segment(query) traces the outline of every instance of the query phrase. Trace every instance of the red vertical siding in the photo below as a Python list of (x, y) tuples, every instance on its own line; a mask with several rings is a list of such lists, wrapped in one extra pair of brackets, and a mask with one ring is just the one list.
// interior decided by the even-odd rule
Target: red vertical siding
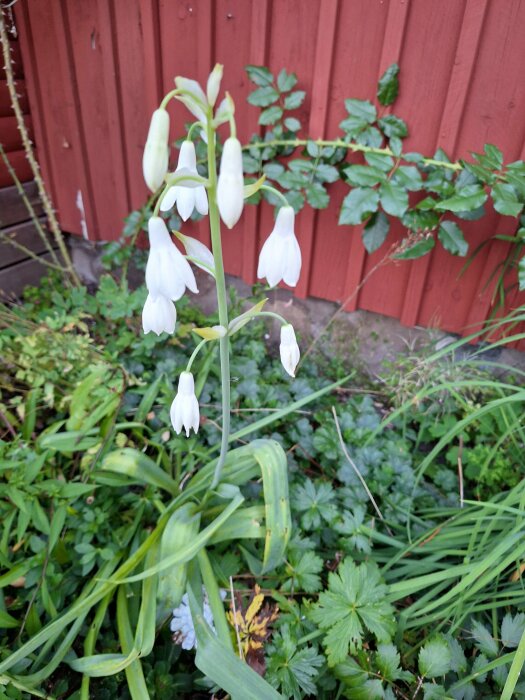
[[(296, 72), (308, 97), (299, 114), (312, 138), (338, 136), (346, 97), (372, 98), (380, 75), (394, 60), (401, 65), (401, 91), (393, 110), (409, 124), (408, 148), (431, 154), (440, 146), (453, 158), (464, 157), (487, 141), (500, 145), (507, 160), (523, 157), (525, 138), (525, 92), (521, 89), (525, 52), (525, 4), (519, 0), (439, 0), (194, 0), (94, 0), (86, 4), (71, 0), (28, 0), (16, 6), (24, 58), (28, 68), (28, 88), (43, 167), (65, 230), (82, 232), (77, 196), (82, 192), (88, 236), (95, 240), (117, 238), (128, 209), (140, 206), (148, 195), (141, 176), (141, 157), (151, 111), (179, 73), (203, 81), (216, 60), (225, 64), (224, 85), (236, 98), (239, 135), (246, 140), (256, 129), (257, 111), (244, 101), (251, 88), (243, 67), (248, 63), (268, 65), (276, 73), (283, 67)], [(509, 250), (500, 242), (487, 245), (463, 277), (458, 278), (465, 260), (453, 258), (437, 246), (430, 256), (413, 262), (387, 263), (376, 270), (392, 242), (404, 236), (402, 226), (393, 226), (387, 246), (368, 256), (361, 242), (361, 227), (338, 227), (338, 210), (346, 188), (339, 183), (330, 189), (332, 205), (324, 211), (303, 210), (296, 221), (305, 264), (296, 295), (310, 295), (347, 303), (347, 309), (363, 308), (394, 316), (409, 324), (438, 325), (454, 332), (476, 327), (489, 314), (492, 290), (483, 286), (492, 268)], [(227, 271), (254, 282), (259, 248), (273, 225), (273, 210), (265, 204), (260, 210), (248, 206), (239, 226), (223, 234)], [(491, 213), (481, 221), (464, 224), (472, 248), (496, 232), (512, 234), (512, 220)], [(180, 104), (170, 104), (174, 136), (189, 117)], [(188, 227), (205, 241), (209, 238), (204, 224)]]

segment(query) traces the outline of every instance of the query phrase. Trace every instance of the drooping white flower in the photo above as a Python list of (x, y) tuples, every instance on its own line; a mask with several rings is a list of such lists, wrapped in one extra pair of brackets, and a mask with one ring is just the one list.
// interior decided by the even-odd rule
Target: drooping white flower
[(174, 303), (169, 299), (163, 296), (154, 297), (149, 293), (143, 309), (142, 318), (143, 329), (145, 334), (152, 331), (159, 335), (163, 332), (173, 334), (175, 329), (176, 319), (176, 309)]
[(280, 357), (283, 367), (290, 376), (295, 377), (295, 370), (300, 358), (300, 352), (293, 327), (291, 324), (284, 324), (281, 328)]
[(174, 244), (163, 219), (159, 217), (151, 217), (148, 223), (150, 246), (150, 251), (146, 269), (146, 284), (149, 292), (155, 298), (162, 296), (175, 301), (182, 297), (187, 286), (193, 293), (198, 293), (194, 274), (188, 262)]
[(221, 159), (217, 190), (217, 202), (221, 218), (226, 225), (230, 229), (236, 224), (240, 217), (244, 206), (244, 186), (242, 156), (242, 148), (238, 138), (230, 137), (225, 142)]
[[(174, 633), (173, 638), (176, 643), (181, 645), (183, 649), (190, 650), (197, 647), (196, 635), (188, 599), (188, 595), (186, 592), (182, 597), (181, 604), (173, 610), (173, 617), (170, 623), (170, 629)], [(216, 634), (214, 623), (213, 616), (204, 587), (203, 588), (203, 617), (214, 633)], [(223, 589), (219, 590), (222, 601), (226, 597), (226, 593)]]
[(288, 285), (294, 287), (299, 279), (302, 261), (300, 248), (294, 232), (294, 222), (295, 214), (293, 208), (289, 206), (284, 206), (279, 210), (273, 230), (264, 244), (260, 254), (257, 274), (258, 278), (266, 277), (269, 285), (274, 286), (282, 280)]
[[(183, 184), (178, 184), (170, 188), (162, 199), (160, 206), (161, 211), (167, 211), (172, 208), (176, 201), (178, 213), (185, 222), (191, 215), (195, 207), (202, 216), (208, 214), (208, 201), (206, 191), (204, 185), (194, 186), (187, 186)], [(179, 156), (177, 168), (175, 173), (183, 171), (192, 174), (197, 175), (195, 146), (191, 140), (185, 140), (182, 144)]]
[(186, 433), (186, 437), (188, 437), (192, 428), (195, 433), (198, 431), (200, 418), (198, 401), (195, 392), (193, 376), (191, 372), (183, 371), (179, 377), (178, 390), (170, 408), (170, 416), (173, 427), (176, 433), (179, 434), (184, 426)]
[(195, 238), (183, 234), (179, 232), (174, 233), (184, 246), (187, 255), (196, 266), (214, 276), (215, 266), (214, 258), (212, 253), (202, 242)]
[(143, 171), (144, 179), (149, 189), (154, 193), (162, 185), (164, 178), (168, 171), (169, 151), (169, 131), (170, 121), (168, 112), (164, 109), (160, 108), (153, 112), (143, 156)]
[(209, 105), (214, 106), (217, 99), (223, 74), (223, 65), (220, 64), (216, 64), (210, 74), (208, 78), (207, 85), (207, 98)]

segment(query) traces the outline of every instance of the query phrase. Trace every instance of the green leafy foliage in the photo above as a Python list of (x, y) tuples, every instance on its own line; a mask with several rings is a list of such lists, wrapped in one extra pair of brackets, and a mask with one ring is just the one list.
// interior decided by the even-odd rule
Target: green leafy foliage
[(311, 617), (326, 634), (323, 642), (326, 647), (328, 662), (333, 665), (343, 662), (349, 650), (353, 653), (362, 647), (364, 634), (368, 631), (380, 642), (389, 641), (395, 629), (392, 606), (385, 601), (386, 587), (381, 581), (379, 569), (373, 564), (367, 562), (357, 565), (347, 558), (339, 567), (337, 573), (330, 573), (328, 580), (328, 589), (320, 594), (318, 604), (312, 609)]
[(399, 66), (395, 63), (390, 65), (379, 80), (377, 94), (377, 98), (380, 103), (381, 104), (386, 106), (392, 104), (397, 98), (399, 90), (399, 80), (398, 82)]

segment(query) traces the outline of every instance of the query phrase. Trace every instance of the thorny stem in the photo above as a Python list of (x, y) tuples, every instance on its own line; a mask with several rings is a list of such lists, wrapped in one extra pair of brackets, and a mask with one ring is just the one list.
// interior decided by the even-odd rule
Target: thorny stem
[(4, 68), (12, 107), (15, 114), (18, 129), (21, 135), (26, 157), (30, 165), (42, 204), (48, 220), (49, 227), (55, 239), (71, 282), (77, 286), (81, 284), (75, 270), (68, 251), (50, 199), (44, 184), (24, 120), (18, 96), (16, 90), (6, 26), (3, 12), (0, 8), (0, 42), (2, 46)]
[[(217, 174), (215, 140), (212, 109), (209, 108), (207, 127), (208, 180), (209, 216), (212, 250), (214, 258), (219, 322), (225, 329), (229, 327), (225, 278), (220, 230), (220, 220), (216, 197), (217, 193)], [(230, 410), (231, 406), (230, 391), (229, 335), (219, 338), (221, 372), (222, 404), (222, 427), (221, 448), (210, 489), (214, 489), (218, 485), (227, 455), (230, 429)]]
[[(262, 149), (274, 146), (289, 146), (294, 147), (305, 146), (309, 143), (314, 143), (318, 146), (341, 148), (345, 148), (354, 152), (371, 153), (382, 155), (387, 155), (395, 158), (399, 158), (388, 148), (377, 148), (365, 146), (354, 142), (348, 142), (340, 139), (332, 140), (291, 139), (287, 140), (271, 140), (267, 141), (250, 143), (244, 146), (242, 150), (249, 150), (253, 148), (258, 148)], [(427, 158), (423, 158), (421, 162), (425, 165), (433, 165), (456, 171), (464, 169), (460, 163), (450, 163), (435, 159)]]

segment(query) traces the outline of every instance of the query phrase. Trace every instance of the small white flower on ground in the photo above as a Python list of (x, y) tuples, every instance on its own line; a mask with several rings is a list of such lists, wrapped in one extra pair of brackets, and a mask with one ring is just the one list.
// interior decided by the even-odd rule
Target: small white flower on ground
[(169, 131), (170, 121), (168, 113), (165, 109), (158, 109), (153, 112), (143, 156), (143, 171), (144, 179), (149, 189), (154, 193), (162, 185), (164, 178), (168, 171), (169, 151)]
[(163, 332), (173, 334), (175, 330), (176, 318), (176, 309), (174, 303), (169, 299), (163, 296), (154, 297), (149, 293), (143, 309), (142, 318), (143, 329), (145, 334), (152, 331), (159, 335)]
[(293, 208), (289, 206), (284, 206), (279, 210), (274, 227), (268, 238), (265, 242), (260, 253), (257, 274), (258, 278), (266, 277), (269, 285), (273, 287), (282, 280), (288, 285), (293, 287), (297, 284), (300, 274), (302, 261), (301, 252), (294, 230), (294, 224), (295, 214)]
[(232, 228), (238, 221), (242, 213), (244, 202), (244, 185), (242, 155), (242, 148), (240, 142), (235, 137), (230, 137), (225, 142), (221, 159), (217, 190), (217, 202), (221, 218), (228, 228)]
[(184, 246), (187, 256), (192, 259), (197, 267), (209, 273), (214, 275), (215, 268), (215, 264), (212, 252), (200, 241), (198, 239), (176, 232), (176, 235)]
[[(184, 594), (180, 605), (173, 610), (173, 617), (170, 624), (170, 628), (174, 635), (174, 641), (182, 646), (183, 649), (190, 650), (197, 647), (195, 631), (188, 600), (188, 595)], [(212, 612), (205, 592), (204, 590), (203, 605), (203, 614), (204, 618), (214, 633), (216, 634)], [(220, 590), (221, 599), (224, 600), (227, 592)]]
[(146, 269), (146, 284), (149, 292), (155, 298), (162, 296), (175, 301), (182, 297), (187, 286), (193, 293), (198, 293), (194, 274), (188, 262), (174, 244), (163, 219), (159, 217), (151, 217), (148, 223), (150, 246), (150, 251)]
[[(176, 201), (179, 216), (185, 221), (189, 218), (195, 208), (202, 215), (208, 214), (208, 201), (206, 191), (204, 186), (200, 185), (196, 187), (179, 184), (171, 187), (164, 196), (160, 205), (161, 211), (167, 211), (172, 208)], [(185, 140), (182, 144), (179, 156), (177, 168), (175, 174), (183, 170), (197, 176), (198, 172), (196, 166), (196, 156), (195, 147), (192, 141)]]
[(295, 370), (300, 358), (300, 352), (293, 327), (291, 324), (286, 324), (281, 327), (280, 356), (283, 367), (290, 376), (295, 377)]
[(183, 371), (179, 377), (178, 390), (170, 408), (170, 416), (173, 427), (176, 433), (179, 434), (184, 426), (186, 437), (189, 437), (191, 428), (196, 434), (198, 430), (200, 418), (198, 401), (195, 392), (193, 376), (191, 372)]

